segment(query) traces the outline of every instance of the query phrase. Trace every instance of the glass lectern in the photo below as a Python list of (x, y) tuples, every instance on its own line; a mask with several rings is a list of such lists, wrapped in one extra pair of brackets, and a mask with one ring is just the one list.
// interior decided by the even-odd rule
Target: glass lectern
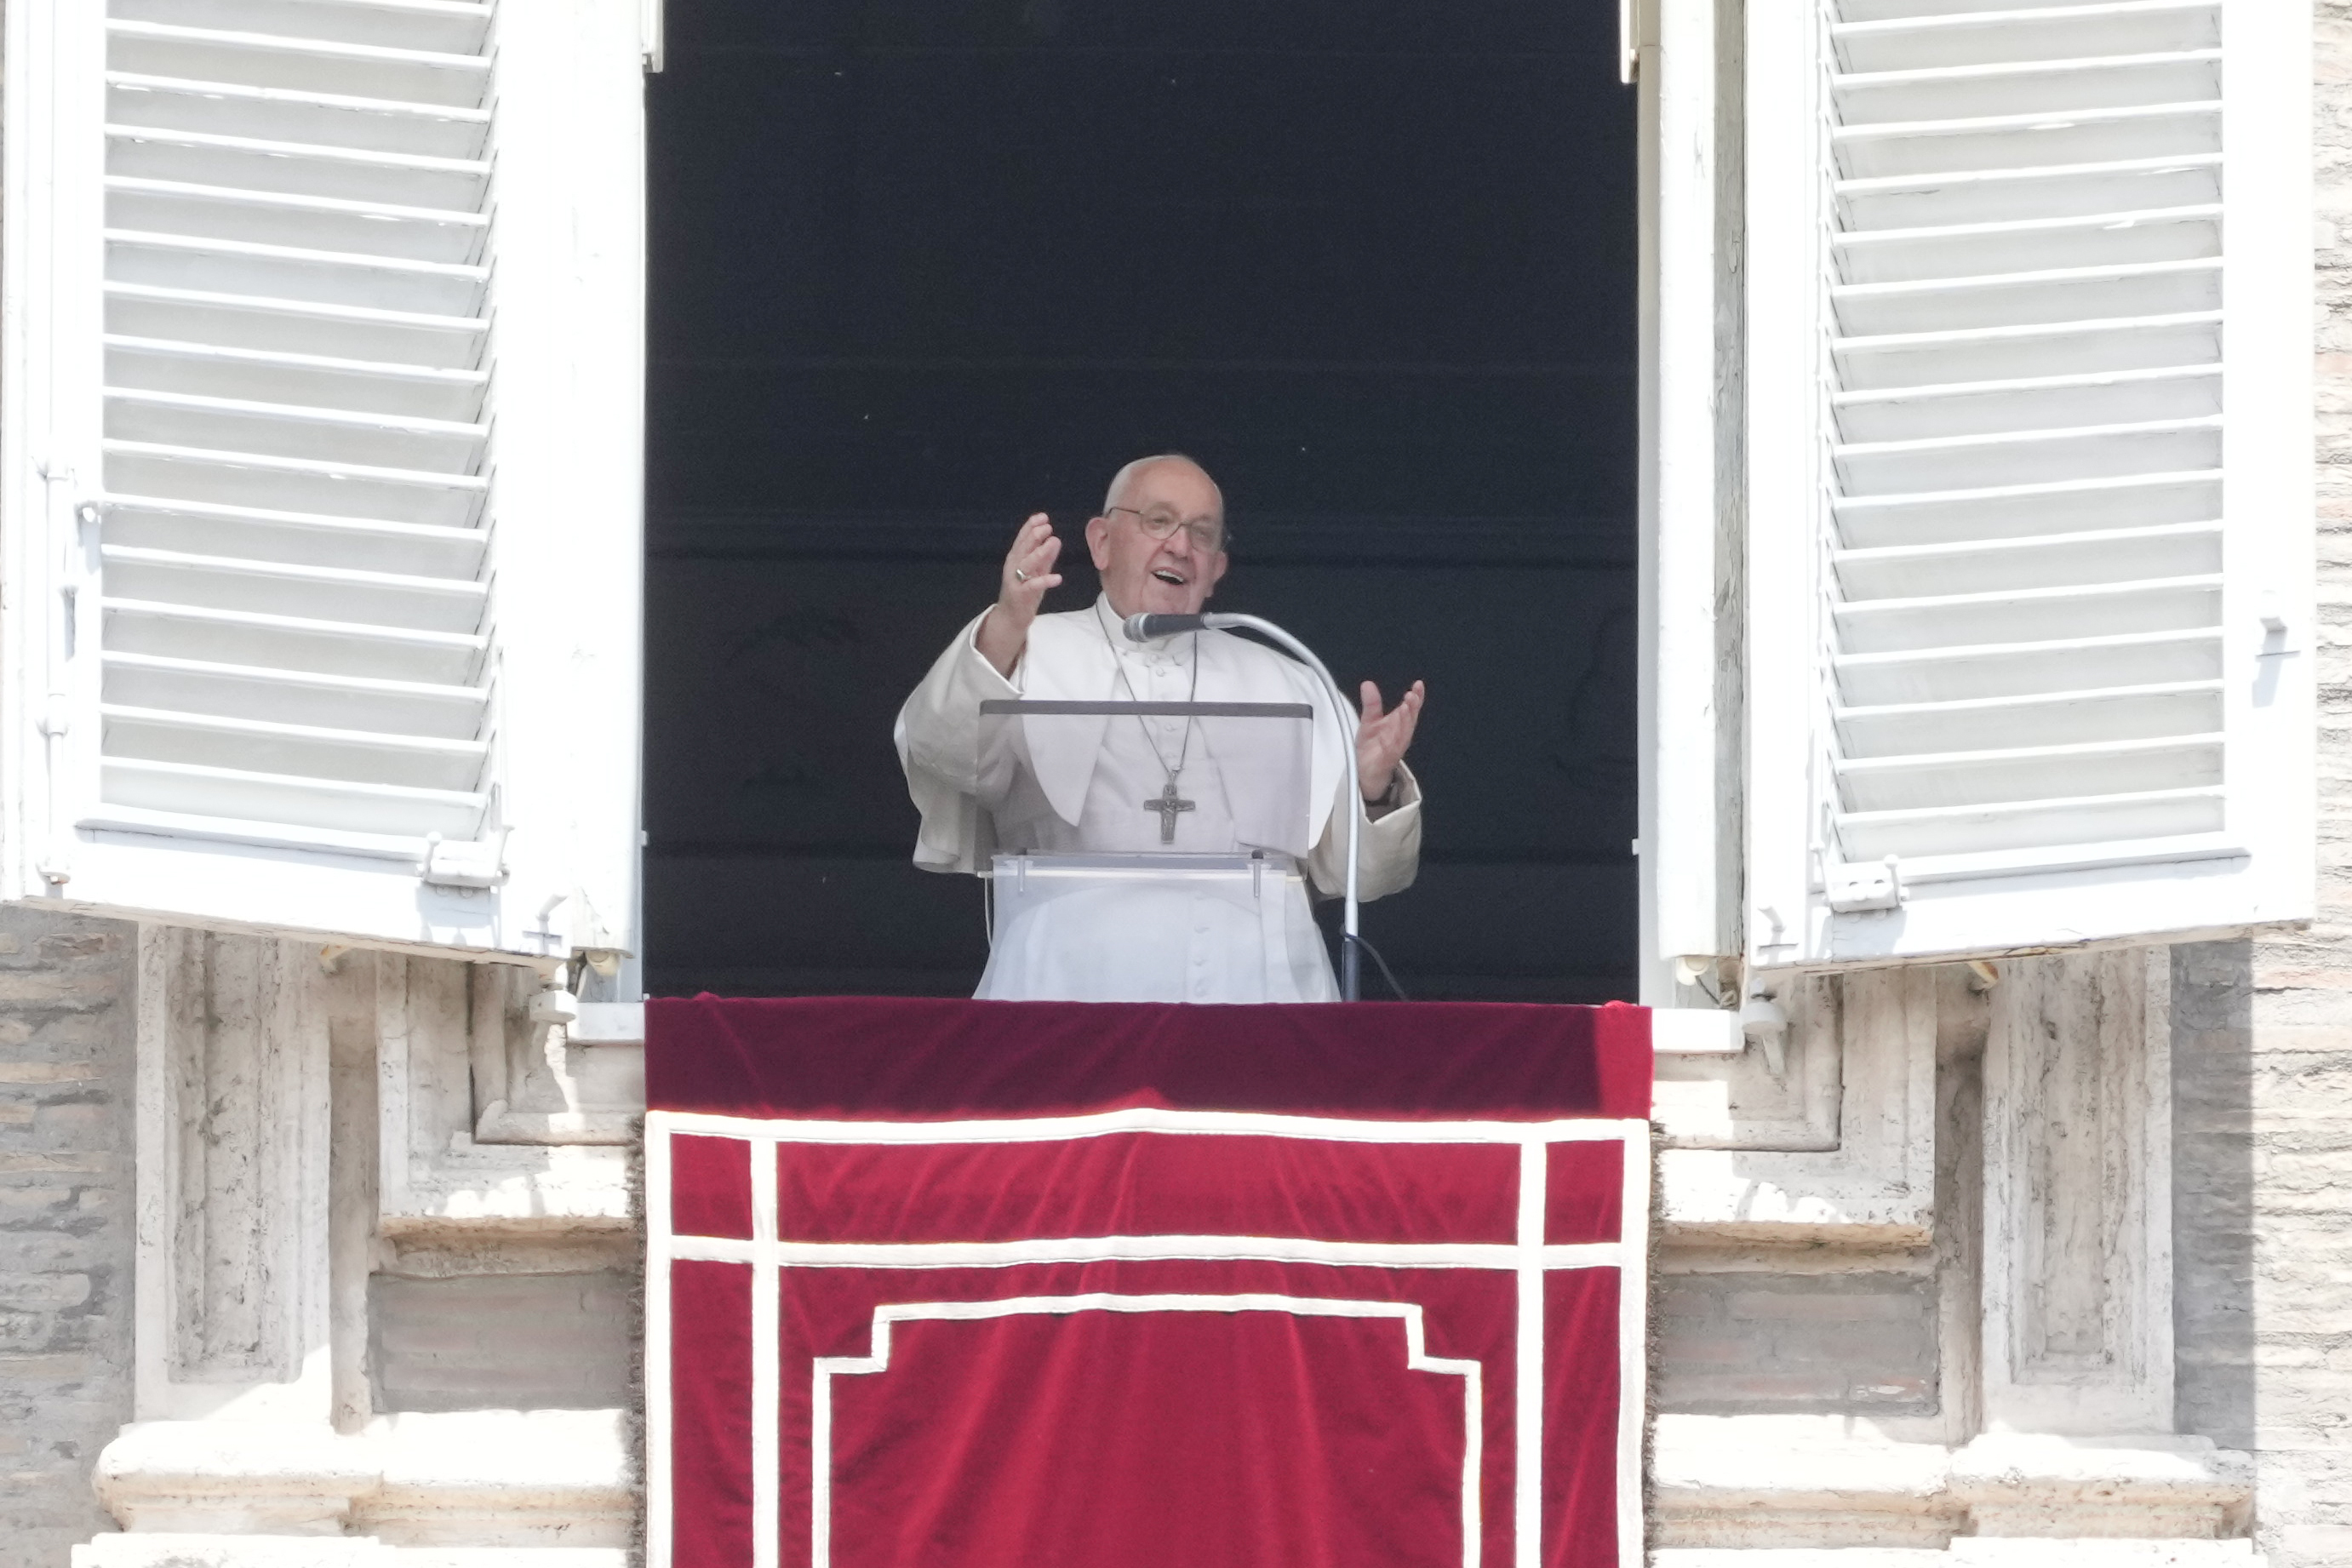
[(982, 704), (976, 776), (992, 895), (992, 958), (981, 995), (1150, 1000), (1294, 1000), (1329, 990), (1329, 967), (1309, 914), (1302, 864), (1310, 849), (1313, 709), (1292, 703), (992, 700)]

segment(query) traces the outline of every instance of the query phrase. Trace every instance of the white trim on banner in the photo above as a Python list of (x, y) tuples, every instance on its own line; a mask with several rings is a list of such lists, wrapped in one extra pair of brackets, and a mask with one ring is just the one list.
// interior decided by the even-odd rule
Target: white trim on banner
[(778, 1139), (755, 1136), (749, 1140), (750, 1180), (753, 1257), (751, 1315), (751, 1456), (753, 1478), (752, 1568), (779, 1568), (781, 1517), (777, 1479), (780, 1463), (781, 1390), (782, 1269), (778, 1242)]
[(1518, 1241), (1515, 1259), (1517, 1310), (1516, 1325), (1515, 1474), (1514, 1556), (1516, 1568), (1540, 1568), (1545, 1345), (1545, 1224), (1548, 1208), (1548, 1146), (1539, 1141), (1521, 1142), (1517, 1220)]
[(1018, 1315), (1066, 1314), (1093, 1310), (1127, 1313), (1277, 1311), (1296, 1316), (1400, 1320), (1404, 1328), (1407, 1369), (1465, 1378), (1465, 1447), (1460, 1491), (1465, 1568), (1479, 1568), (1482, 1533), (1479, 1496), (1483, 1455), (1482, 1365), (1474, 1359), (1437, 1358), (1427, 1354), (1423, 1309), (1418, 1303), (1291, 1297), (1265, 1293), (1125, 1295), (1097, 1292), (1059, 1297), (1024, 1297), (988, 1301), (885, 1304), (874, 1309), (870, 1355), (864, 1357), (820, 1357), (814, 1360), (812, 1420), (812, 1568), (831, 1568), (832, 1378), (880, 1372), (888, 1366), (892, 1323), (930, 1321), (981, 1321)]
[(673, 1498), (669, 1482), (674, 1458), (671, 1444), (672, 1357), (671, 1352), (672, 1219), (671, 1139), (666, 1131), (656, 1131), (649, 1120), (644, 1142), (645, 1209), (648, 1255), (645, 1286), (645, 1331), (643, 1374), (646, 1394), (647, 1486), (646, 1520), (649, 1567), (668, 1568), (674, 1521)]
[(749, 1118), (712, 1113), (661, 1110), (647, 1112), (649, 1131), (656, 1118), (674, 1134), (747, 1138), (759, 1131), (792, 1142), (881, 1145), (1053, 1142), (1131, 1131), (1271, 1136), (1329, 1142), (1362, 1142), (1398, 1144), (1520, 1144), (1532, 1139), (1545, 1142), (1622, 1141), (1640, 1121), (1583, 1118), (1535, 1121), (1389, 1121), (1275, 1113), (1202, 1111), (1139, 1108), (1075, 1116), (934, 1121), (836, 1121)]
[(1616, 1483), (1620, 1568), (1637, 1568), (1645, 1562), (1643, 1468), (1648, 1357), (1646, 1342), (1650, 1208), (1652, 1198), (1651, 1127), (1644, 1121), (1625, 1121), (1623, 1127), (1623, 1192), (1621, 1203), (1621, 1264), (1619, 1316), (1620, 1398)]
[(671, 1238), (671, 1258), (680, 1260), (751, 1264), (770, 1258), (786, 1267), (856, 1267), (901, 1268), (992, 1268), (1031, 1264), (1135, 1261), (1262, 1261), (1318, 1263), (1339, 1267), (1510, 1269), (1565, 1269), (1618, 1267), (1622, 1248), (1616, 1243), (1536, 1245), (1531, 1253), (1525, 1246), (1468, 1243), (1362, 1243), (1236, 1236), (1177, 1236), (1106, 1237), (976, 1242), (916, 1243), (756, 1242), (734, 1237), (679, 1237)]

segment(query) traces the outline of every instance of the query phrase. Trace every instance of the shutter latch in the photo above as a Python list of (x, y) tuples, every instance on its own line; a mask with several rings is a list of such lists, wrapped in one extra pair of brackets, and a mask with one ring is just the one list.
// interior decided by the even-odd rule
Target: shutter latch
[(2258, 597), (2258, 616), (2264, 638), (2257, 657), (2264, 658), (2278, 658), (2301, 651), (2291, 645), (2288, 618), (2282, 595), (2274, 590), (2263, 590)]
[(502, 854), (509, 829), (500, 826), (488, 840), (446, 841), (436, 834), (427, 835), (425, 858), (420, 869), (420, 877), (427, 885), (460, 889), (488, 889), (502, 885), (509, 876)]
[(1889, 854), (1881, 863), (1828, 863), (1824, 869), (1824, 895), (1832, 910), (1840, 914), (1900, 909), (1905, 898), (1897, 857)]

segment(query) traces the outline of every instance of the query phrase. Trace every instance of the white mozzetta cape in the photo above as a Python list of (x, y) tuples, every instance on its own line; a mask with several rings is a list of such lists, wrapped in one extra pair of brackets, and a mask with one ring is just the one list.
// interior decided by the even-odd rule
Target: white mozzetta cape
[[(1025, 652), (1008, 680), (978, 652), (975, 637), (983, 615), (964, 626), (899, 711), (894, 738), (921, 822), (914, 858), (926, 870), (977, 873), (989, 852), (977, 796), (980, 703), (986, 700), (1115, 700), (1125, 696), (1100, 607), (1039, 616), (1032, 625)], [(1226, 632), (1197, 633), (1200, 701), (1306, 703), (1315, 710), (1307, 876), (1318, 891), (1334, 897), (1345, 889), (1346, 824), (1336, 815), (1347, 788), (1345, 750), (1350, 739), (1315, 674), (1283, 655)], [(1376, 820), (1364, 816), (1359, 897), (1370, 900), (1410, 886), (1416, 873), (1421, 834), (1420, 791), (1409, 770), (1401, 768), (1400, 805)], [(1058, 811), (1074, 823), (1090, 779), (1082, 755), (1076, 769), (1056, 766), (1044, 782)]]

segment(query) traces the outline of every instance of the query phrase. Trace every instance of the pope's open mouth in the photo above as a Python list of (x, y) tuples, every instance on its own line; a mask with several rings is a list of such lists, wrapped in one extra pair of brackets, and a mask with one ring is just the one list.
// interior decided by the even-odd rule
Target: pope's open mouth
[(1181, 574), (1167, 569), (1156, 569), (1151, 575), (1163, 582), (1179, 586), (1186, 585), (1188, 580)]

